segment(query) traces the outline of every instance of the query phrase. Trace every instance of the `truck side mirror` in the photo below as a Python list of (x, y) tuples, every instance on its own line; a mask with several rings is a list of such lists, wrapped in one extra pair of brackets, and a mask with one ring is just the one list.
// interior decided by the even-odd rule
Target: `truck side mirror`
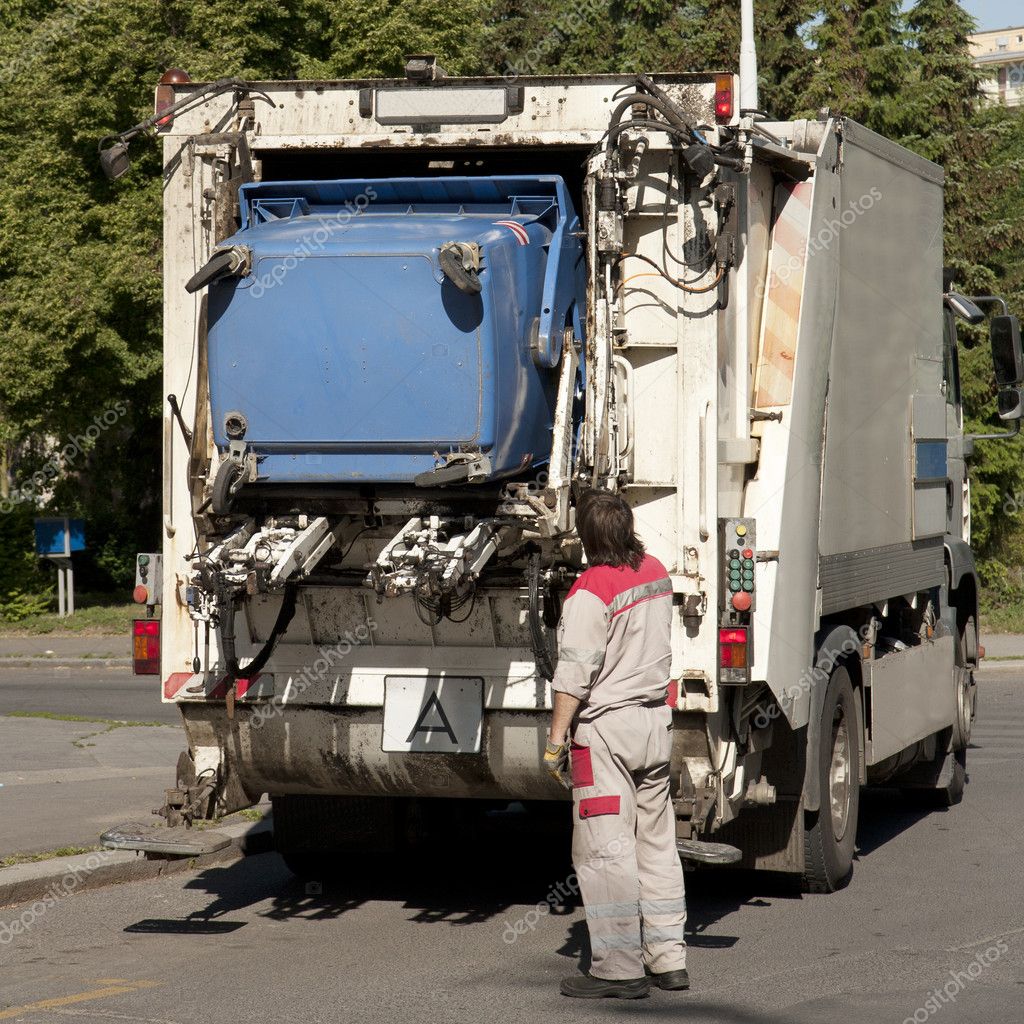
[[(1017, 317), (1010, 315), (998, 315), (992, 317), (990, 323), (990, 337), (996, 381), (1000, 389), (1015, 388), (1024, 381), (1024, 355), (1021, 344), (1020, 326)], [(1002, 418), (1014, 418), (1005, 416), (1000, 412)]]
[(957, 316), (972, 325), (977, 325), (985, 319), (985, 312), (969, 298), (958, 293), (947, 291), (944, 297), (945, 305)]

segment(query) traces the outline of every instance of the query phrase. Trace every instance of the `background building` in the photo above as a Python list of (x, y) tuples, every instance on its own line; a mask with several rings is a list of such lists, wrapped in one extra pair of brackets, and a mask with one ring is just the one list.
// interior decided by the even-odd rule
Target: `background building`
[(982, 91), (991, 102), (1000, 102), (1010, 106), (1017, 106), (1024, 103), (1024, 26), (975, 33), (969, 37), (972, 55), (978, 67), (996, 73), (982, 83)]

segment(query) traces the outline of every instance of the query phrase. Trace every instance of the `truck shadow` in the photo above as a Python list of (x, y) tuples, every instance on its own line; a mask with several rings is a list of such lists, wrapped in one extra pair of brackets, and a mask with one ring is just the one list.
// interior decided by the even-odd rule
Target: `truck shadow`
[(948, 811), (933, 806), (929, 807), (920, 802), (916, 803), (896, 789), (880, 788), (866, 788), (861, 791), (855, 859), (859, 860), (869, 856), (931, 814), (942, 814)]
[[(392, 902), (409, 911), (411, 922), (460, 927), (487, 924), (500, 926), (509, 943), (537, 927), (540, 917), (566, 917), (566, 932), (560, 955), (589, 965), (589, 946), (575, 874), (570, 859), (570, 828), (567, 821), (524, 822), (513, 817), (491, 820), (485, 827), (459, 832), (393, 853), (350, 853), (324, 858), (317, 878), (299, 879), (275, 852), (251, 856), (225, 867), (206, 868), (188, 882), (187, 887), (210, 895), (208, 906), (180, 921), (166, 921), (167, 932), (198, 927), (246, 908), (272, 920), (333, 919), (373, 902)], [(742, 908), (770, 909), (777, 900), (802, 899), (800, 880), (788, 875), (738, 870), (709, 868), (686, 872), (688, 906), (687, 941), (693, 948), (730, 948), (740, 940), (720, 927)], [(869, 856), (935, 810), (912, 805), (893, 790), (871, 790), (862, 794), (856, 858)]]
[[(391, 902), (409, 911), (412, 922), (460, 927), (484, 924), (499, 927), (508, 945), (537, 926), (540, 917), (566, 917), (566, 936), (560, 954), (589, 964), (589, 946), (576, 879), (570, 858), (570, 830), (567, 823), (549, 822), (524, 828), (522, 822), (506, 821), (463, 835), (449, 836), (444, 844), (387, 854), (347, 854), (324, 860), (319, 879), (298, 879), (275, 852), (252, 856), (225, 867), (209, 868), (192, 878), (186, 887), (209, 894), (210, 904), (190, 917), (195, 927), (247, 908), (271, 920), (333, 919), (373, 902)], [(740, 871), (710, 869), (686, 872), (688, 903), (687, 942), (697, 948), (727, 948), (739, 941), (735, 935), (722, 933), (717, 926), (743, 907), (770, 908), (773, 900), (799, 898), (799, 888), (786, 876)]]

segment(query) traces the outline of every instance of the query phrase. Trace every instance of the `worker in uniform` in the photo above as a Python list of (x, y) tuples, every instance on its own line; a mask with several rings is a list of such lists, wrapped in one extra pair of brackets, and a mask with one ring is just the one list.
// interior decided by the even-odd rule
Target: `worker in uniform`
[(553, 713), (543, 762), (551, 774), (565, 784), (570, 775), (573, 795), (573, 860), (585, 909), (592, 955), (590, 972), (562, 980), (562, 995), (587, 998), (641, 998), (649, 995), (651, 983), (668, 990), (687, 989), (684, 879), (676, 844), (675, 815), (669, 792), (672, 714), (666, 700), (671, 657), (672, 586), (664, 566), (646, 552), (634, 529), (632, 510), (622, 498), (610, 492), (587, 491), (577, 504), (577, 527), (589, 564), (568, 593), (558, 631), (559, 657), (552, 685)]

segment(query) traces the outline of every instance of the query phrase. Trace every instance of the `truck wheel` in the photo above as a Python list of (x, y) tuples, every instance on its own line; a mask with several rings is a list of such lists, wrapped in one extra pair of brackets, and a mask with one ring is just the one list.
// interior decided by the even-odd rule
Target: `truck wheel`
[(968, 662), (969, 650), (976, 658), (977, 638), (974, 616), (972, 616), (965, 621), (963, 629), (955, 638), (953, 679), (956, 692), (957, 716), (953, 723), (952, 747), (954, 751), (965, 751), (969, 744), (976, 707), (976, 687), (972, 665)]
[(851, 875), (858, 819), (860, 742), (857, 733), (857, 716), (852, 684), (846, 667), (838, 666), (830, 677), (823, 704), (819, 729), (820, 739), (817, 764), (808, 768), (819, 772), (820, 798), (819, 811), (807, 813), (805, 819), (805, 881), (810, 892), (831, 892), (845, 885)]
[(229, 513), (234, 499), (232, 489), (242, 472), (240, 467), (234, 461), (224, 461), (220, 466), (215, 477), (211, 497), (211, 509), (215, 515), (225, 515)]

